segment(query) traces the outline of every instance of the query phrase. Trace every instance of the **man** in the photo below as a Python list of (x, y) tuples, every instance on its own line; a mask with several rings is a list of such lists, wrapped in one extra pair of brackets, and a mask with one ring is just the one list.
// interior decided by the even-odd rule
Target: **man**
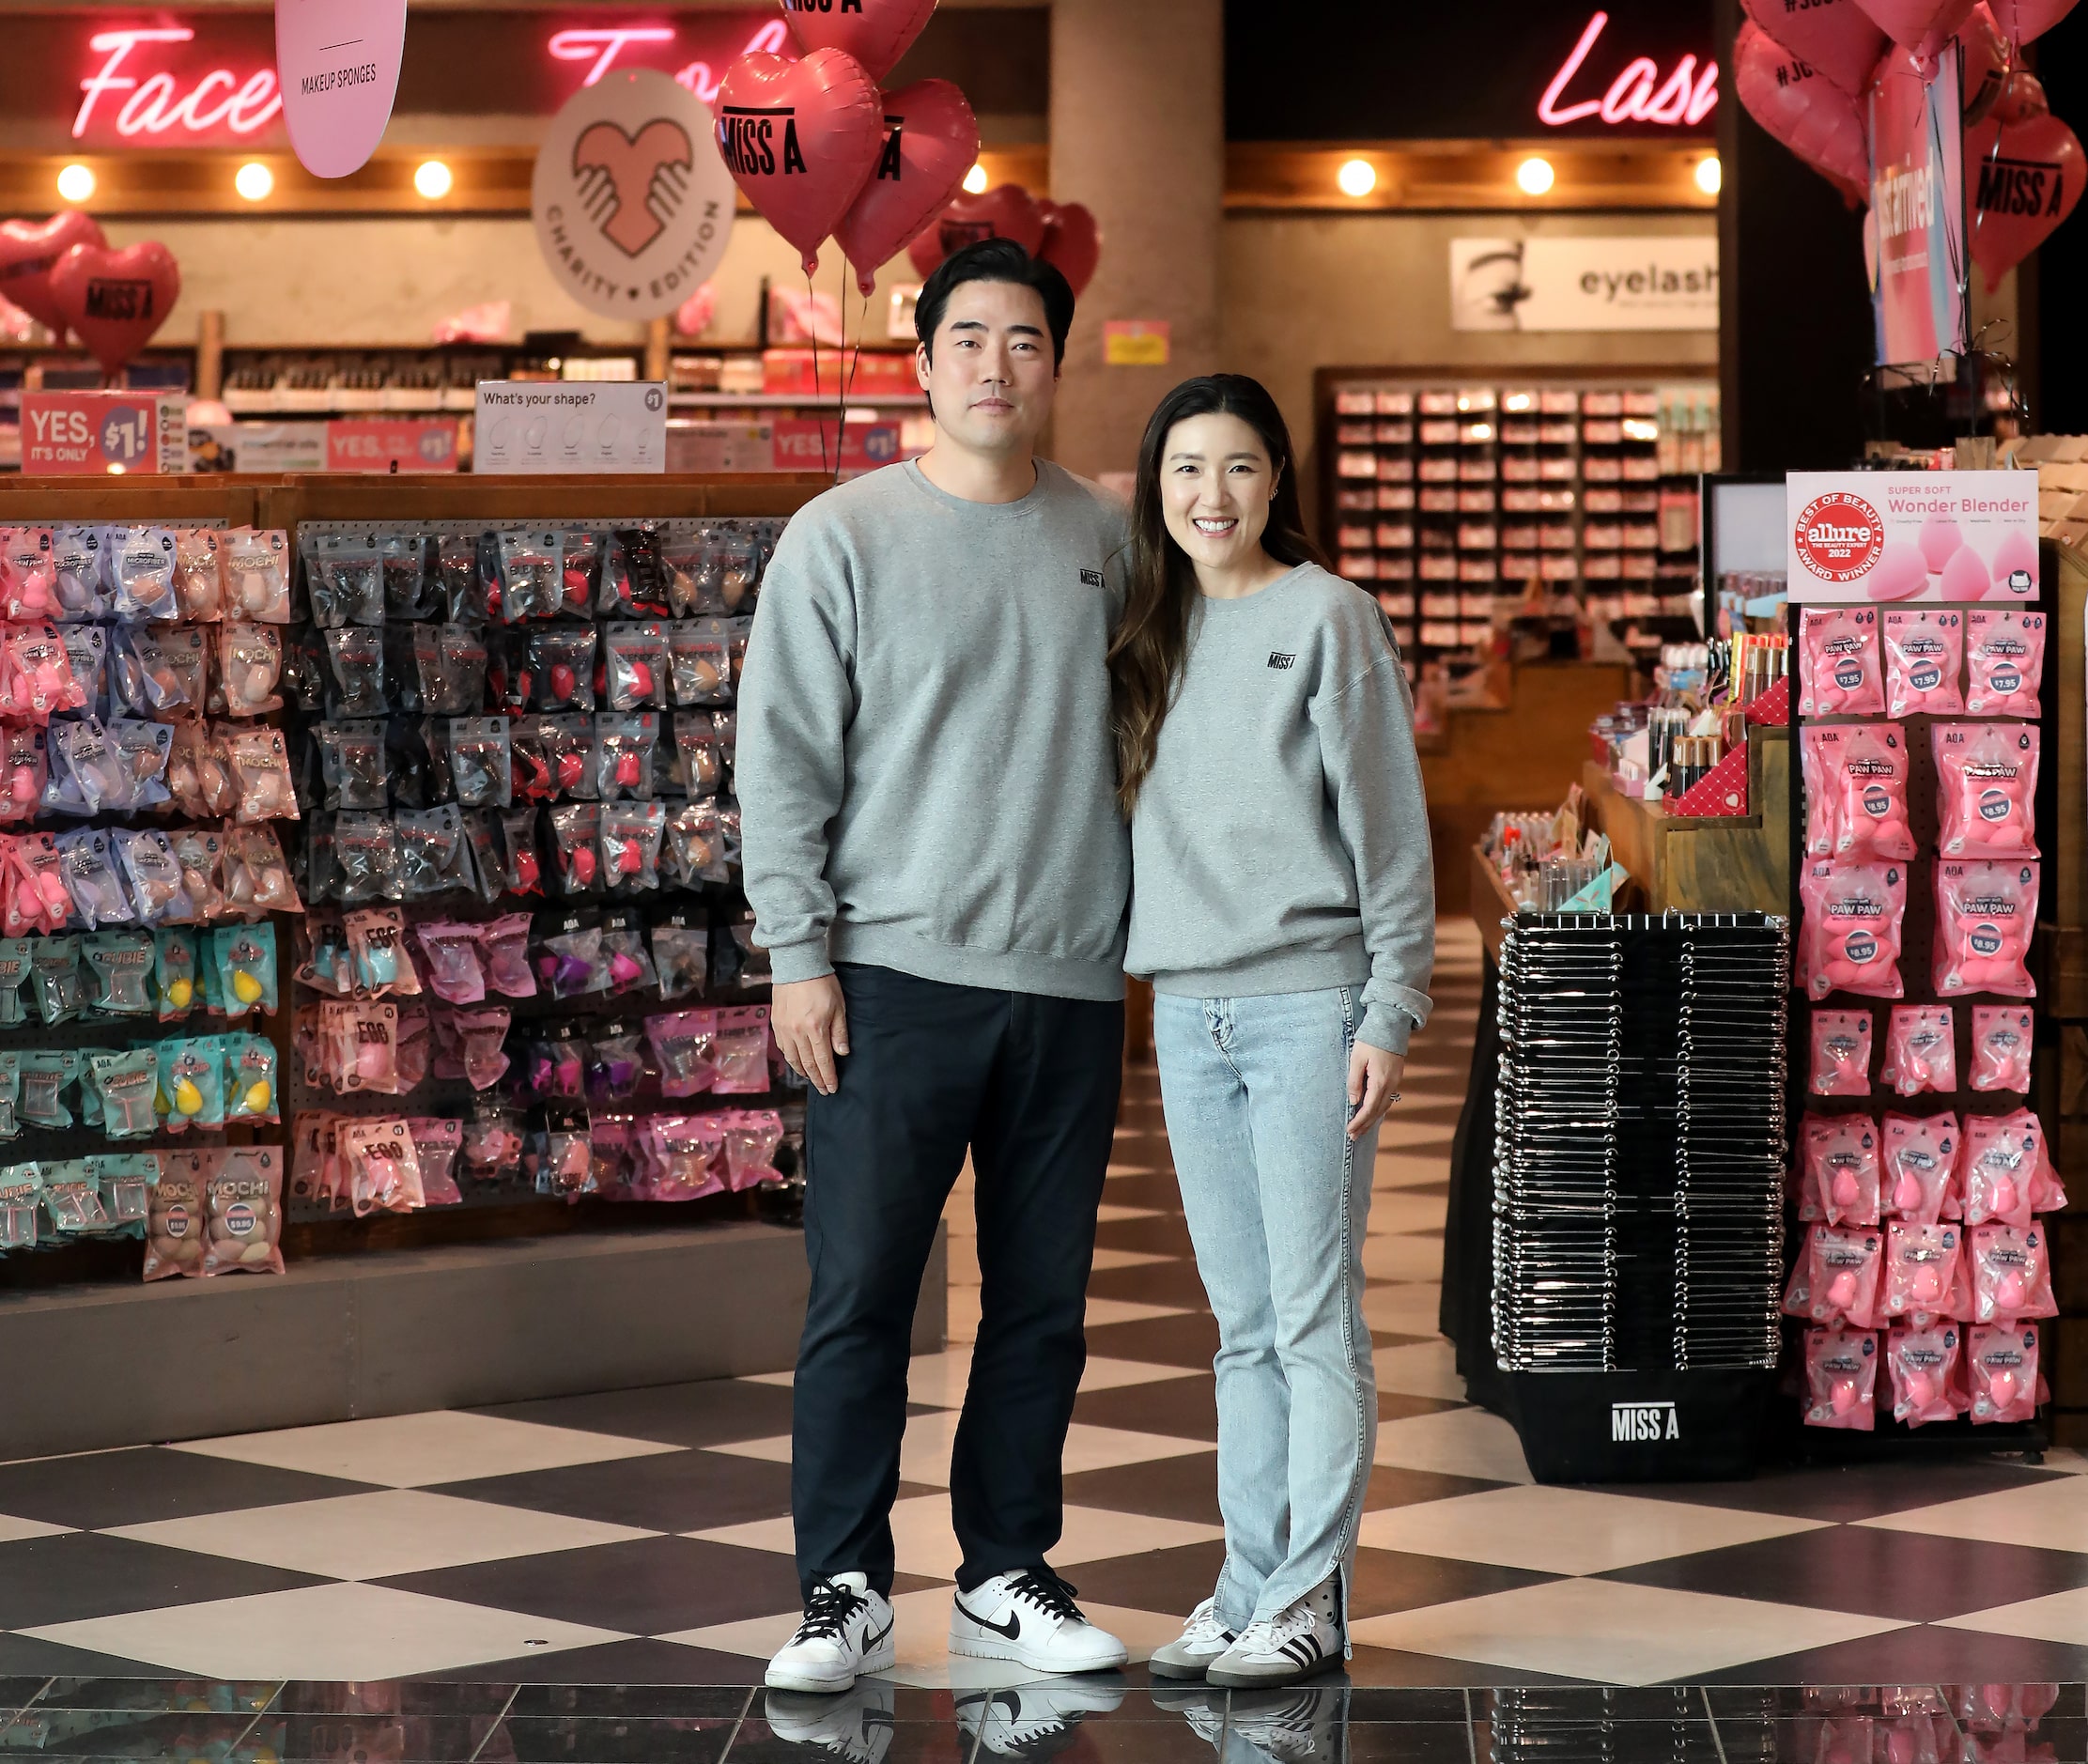
[(1127, 1659), (1121, 1642), (1086, 1622), (1045, 1559), (1062, 1526), (1061, 1451), (1085, 1359), (1084, 1298), (1121, 1079), (1127, 842), (1115, 804), (1106, 643), (1121, 604), (1122, 513), (1091, 486), (1032, 453), (1051, 407), (1075, 300), (1061, 274), (1007, 240), (984, 240), (947, 259), (926, 282), (917, 307), (917, 372), (936, 426), (929, 453), (825, 493), (791, 521), (766, 577), (740, 700), (737, 757), (747, 890), (776, 978), (772, 1021), (784, 1058), (810, 1081), (806, 1234), (812, 1286), (795, 1382), (793, 1505), (806, 1617), (766, 1674), (774, 1688), (831, 1693), (892, 1664), (892, 1532), (912, 1321), (936, 1224), (969, 1149), (975, 1171), (982, 1311), (950, 1471), (952, 1521), (964, 1554), (950, 1627), (951, 1649), (1046, 1672), (1110, 1669)]

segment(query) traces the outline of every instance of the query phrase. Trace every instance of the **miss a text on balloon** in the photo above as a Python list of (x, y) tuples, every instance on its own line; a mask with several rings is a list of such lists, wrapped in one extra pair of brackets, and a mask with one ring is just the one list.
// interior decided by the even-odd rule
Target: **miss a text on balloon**
[(807, 172), (806, 162), (797, 137), (794, 110), (754, 111), (726, 108), (719, 124), (719, 148), (729, 169), (739, 176), (774, 175), (778, 170), (774, 146), (774, 120), (780, 116), (784, 122), (781, 172), (785, 176)]
[(2060, 166), (2005, 160), (1987, 160), (1980, 163), (1976, 208), (1982, 213), (2060, 216), (2063, 212), (2064, 176)]
[(117, 320), (147, 319), (154, 317), (154, 289), (150, 280), (95, 279), (87, 285), (85, 311), (87, 317)]

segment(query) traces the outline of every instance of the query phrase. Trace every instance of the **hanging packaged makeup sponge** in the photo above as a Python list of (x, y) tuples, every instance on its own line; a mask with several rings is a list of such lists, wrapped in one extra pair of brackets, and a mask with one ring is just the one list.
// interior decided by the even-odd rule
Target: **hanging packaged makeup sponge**
[(1965, 614), (1967, 671), (1965, 711), (1973, 716), (2017, 717), (2034, 720), (2039, 717), (2041, 682), (2046, 629), (2045, 614), (2006, 608), (1973, 609)]
[(2035, 984), (2026, 963), (2036, 917), (2040, 867), (2037, 862), (1983, 861), (1938, 863), (1936, 874), (1936, 921), (1934, 943), (1934, 990), (1947, 997), (1982, 992), (2020, 998), (2035, 997)]
[(1879, 641), (1879, 612), (1873, 608), (1807, 608), (1802, 613), (1801, 637), (1802, 690), (1799, 713), (1802, 718), (1878, 715), (1885, 710)]
[(1930, 730), (1938, 783), (1939, 855), (1944, 858), (2034, 858), (2039, 856), (2034, 835), (2034, 801), (2039, 766), (2040, 735), (2035, 725), (2014, 723), (1937, 723)]
[(1808, 1395), (1804, 1419), (1807, 1426), (1873, 1431), (1876, 1419), (1875, 1391), (1878, 1364), (1878, 1338), (1873, 1332), (1837, 1327), (1806, 1330), (1805, 1357)]
[(255, 1010), (272, 1016), (278, 1008), (276, 939), (272, 922), (220, 927), (210, 933), (210, 958), (218, 978), (218, 990), (226, 1017), (236, 1018)]
[(1801, 888), (1809, 953), (1808, 990), (1815, 1002), (1838, 990), (1895, 999), (1905, 995), (1899, 968), (1907, 873), (1898, 863), (1849, 864), (1833, 860), (1807, 865)]

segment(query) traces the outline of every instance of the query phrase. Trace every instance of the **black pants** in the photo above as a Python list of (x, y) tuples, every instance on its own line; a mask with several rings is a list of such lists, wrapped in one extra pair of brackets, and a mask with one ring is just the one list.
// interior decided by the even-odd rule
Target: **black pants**
[(1061, 1453), (1085, 1358), (1084, 1301), (1121, 1082), (1123, 1005), (953, 986), (875, 967), (843, 966), (849, 1044), (835, 1096), (810, 1096), (805, 1225), (812, 1294), (796, 1372), (792, 1489), (798, 1568), (805, 1589), (827, 1575), (857, 1570), (888, 1594), (895, 1572), (889, 1514), (899, 1481), (912, 1323), (933, 1236), (969, 1146), (975, 1175), (982, 1312), (952, 1459), (951, 1498), (966, 1590), (1002, 1571), (1042, 1565), (1062, 1531)]

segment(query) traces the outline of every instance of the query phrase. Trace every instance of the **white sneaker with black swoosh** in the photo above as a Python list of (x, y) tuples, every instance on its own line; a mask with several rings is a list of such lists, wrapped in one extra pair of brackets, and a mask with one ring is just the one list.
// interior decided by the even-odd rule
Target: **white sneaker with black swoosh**
[(838, 1574), (815, 1586), (805, 1607), (803, 1619), (788, 1643), (772, 1657), (765, 1679), (769, 1689), (823, 1694), (849, 1691), (859, 1675), (888, 1671), (895, 1664), (894, 1613), (887, 1598), (869, 1588), (865, 1573), (855, 1571)]
[(881, 1764), (891, 1745), (895, 1728), (895, 1686), (874, 1682), (857, 1685), (851, 1693), (842, 1695), (769, 1691), (763, 1710), (774, 1737), (796, 1746), (815, 1746), (850, 1764)]
[(1236, 1689), (1277, 1686), (1340, 1666), (1347, 1651), (1341, 1582), (1338, 1573), (1273, 1618), (1253, 1620), (1228, 1650), (1210, 1664), (1205, 1675), (1208, 1684)]
[(1045, 1568), (1005, 1572), (954, 1597), (949, 1644), (952, 1654), (1013, 1662), (1042, 1673), (1076, 1673), (1106, 1670), (1125, 1665), (1129, 1652), (1121, 1639), (1088, 1622), (1074, 1602), (1075, 1589)]

